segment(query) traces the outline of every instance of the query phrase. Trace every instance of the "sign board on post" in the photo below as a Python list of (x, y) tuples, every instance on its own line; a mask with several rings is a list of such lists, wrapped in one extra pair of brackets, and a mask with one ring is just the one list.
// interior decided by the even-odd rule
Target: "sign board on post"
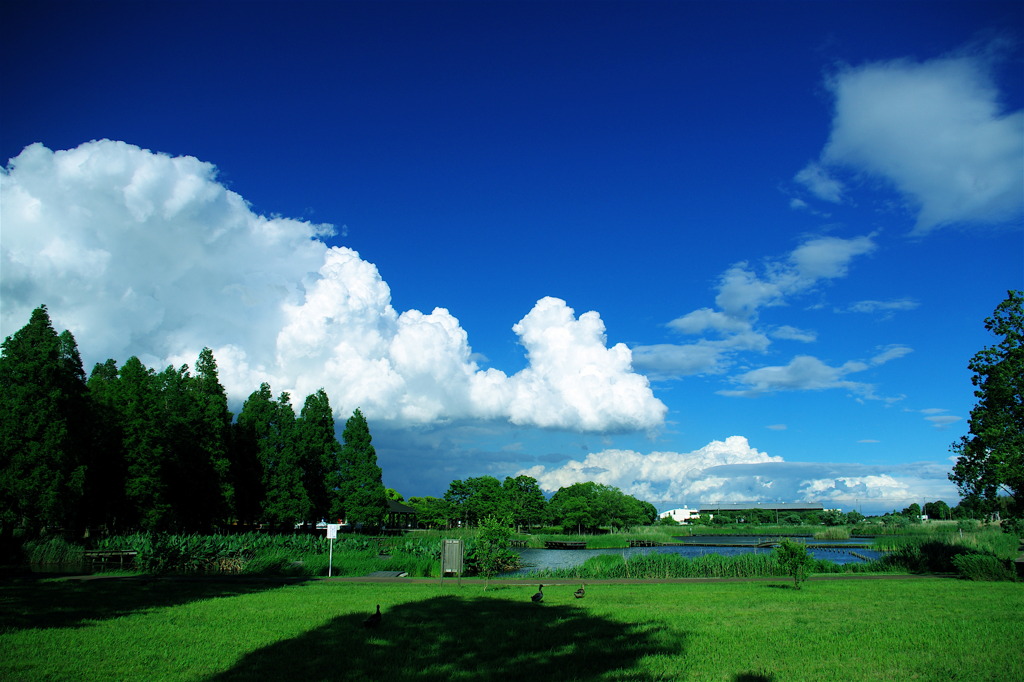
[(327, 524), (327, 533), (326, 537), (330, 540), (329, 556), (328, 571), (328, 577), (332, 577), (333, 551), (333, 541), (336, 539), (338, 530), (341, 524)]
[(460, 586), (461, 584), (461, 576), (463, 569), (463, 540), (443, 540), (442, 563), (441, 578), (450, 573), (454, 573), (458, 574)]

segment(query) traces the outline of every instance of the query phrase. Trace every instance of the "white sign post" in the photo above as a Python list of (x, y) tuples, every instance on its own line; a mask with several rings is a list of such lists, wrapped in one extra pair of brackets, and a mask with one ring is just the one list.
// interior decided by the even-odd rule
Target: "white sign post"
[(327, 524), (327, 537), (330, 541), (329, 556), (328, 577), (332, 577), (333, 551), (333, 543), (341, 524)]

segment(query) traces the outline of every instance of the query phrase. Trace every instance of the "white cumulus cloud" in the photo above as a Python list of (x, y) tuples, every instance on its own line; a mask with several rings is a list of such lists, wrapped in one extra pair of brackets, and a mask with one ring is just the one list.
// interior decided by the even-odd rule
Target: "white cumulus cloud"
[(651, 502), (662, 509), (686, 505), (725, 503), (758, 503), (803, 501), (820, 502), (826, 507), (858, 508), (872, 514), (903, 508), (915, 501), (945, 499), (952, 504), (959, 497), (946, 475), (949, 466), (930, 462), (887, 466), (879, 465), (785, 462), (783, 458), (758, 451), (743, 436), (732, 436), (722, 441), (714, 441), (692, 453), (654, 452), (646, 454), (630, 450), (613, 449), (589, 454), (582, 460), (570, 460), (557, 467), (536, 466), (516, 473), (535, 477), (543, 490), (552, 491), (580, 482), (591, 481), (617, 487), (626, 493)]
[(86, 362), (137, 355), (150, 367), (193, 362), (204, 345), (214, 349), (224, 385), (238, 402), (264, 382), (302, 397), (324, 386), (341, 417), (360, 406), (368, 416), (398, 423), (433, 423), (456, 419), (505, 420), (512, 424), (598, 431), (649, 429), (661, 425), (667, 408), (651, 392), (646, 378), (633, 372), (631, 351), (622, 343), (608, 347), (603, 322), (596, 311), (576, 316), (564, 301), (545, 297), (513, 328), (526, 350), (530, 365), (513, 375), (477, 366), (466, 331), (447, 309), (395, 311), (390, 290), (375, 266), (347, 247), (330, 247), (322, 240), (335, 232), (331, 226), (255, 214), (243, 198), (217, 182), (215, 166), (191, 157), (174, 157), (103, 139), (56, 153), (36, 143), (0, 170), (3, 240), (0, 249), (1, 336), (10, 335), (28, 321), (31, 309), (45, 302), (56, 325), (73, 331)]

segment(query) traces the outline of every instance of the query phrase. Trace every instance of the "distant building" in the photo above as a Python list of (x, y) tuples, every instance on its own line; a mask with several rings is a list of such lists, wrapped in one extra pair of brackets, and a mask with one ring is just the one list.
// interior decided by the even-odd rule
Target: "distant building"
[(672, 509), (659, 514), (659, 518), (671, 518), (678, 523), (688, 523), (691, 518), (699, 516), (700, 511), (696, 509), (692, 509), (683, 507), (685, 508)]

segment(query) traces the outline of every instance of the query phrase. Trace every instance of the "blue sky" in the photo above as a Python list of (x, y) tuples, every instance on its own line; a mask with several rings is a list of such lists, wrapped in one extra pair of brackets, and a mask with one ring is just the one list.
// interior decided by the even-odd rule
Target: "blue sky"
[(193, 362), (203, 345), (213, 348), (236, 410), (262, 380), (301, 399), (323, 385), (342, 420), (359, 406), (369, 418), (386, 483), (409, 495), (441, 495), (454, 478), (529, 473), (550, 490), (583, 479), (616, 485), (663, 508), (714, 502), (820, 500), (828, 506), (879, 512), (939, 498), (953, 502), (948, 445), (964, 433), (974, 399), (966, 362), (991, 339), (981, 324), (1011, 288), (1024, 288), (1024, 68), (1024, 6), (1016, 2), (425, 2), (3, 3), (0, 31), (8, 56), (0, 80), (0, 150), (4, 159), (0, 231), (0, 333), (10, 335), (44, 302), (58, 327), (73, 330), (87, 364), (136, 354), (152, 367)]

